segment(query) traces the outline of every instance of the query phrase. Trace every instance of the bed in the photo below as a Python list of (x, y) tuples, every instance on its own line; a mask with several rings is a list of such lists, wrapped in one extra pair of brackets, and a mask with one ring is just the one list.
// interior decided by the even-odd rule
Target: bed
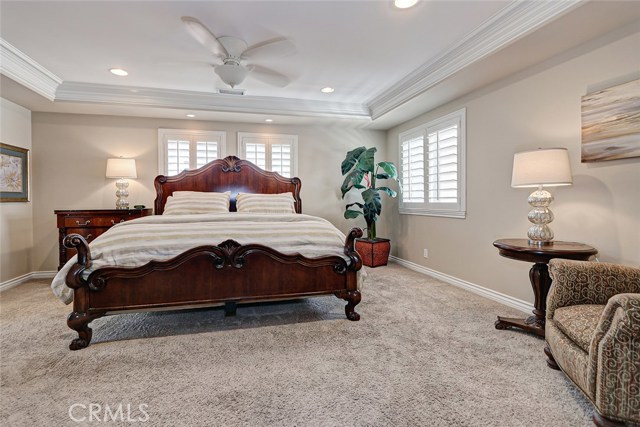
[[(157, 176), (154, 182), (156, 192), (155, 215), (118, 224), (88, 245), (81, 235), (67, 235), (64, 245), (77, 250), (77, 259), (71, 259), (59, 273), (68, 290), (72, 292), (73, 308), (66, 323), (79, 334), (68, 347), (73, 351), (88, 347), (92, 336), (91, 321), (102, 316), (133, 311), (175, 309), (225, 305), (226, 314), (234, 314), (237, 303), (285, 299), (332, 294), (346, 301), (345, 313), (348, 320), (357, 321), (360, 317), (354, 307), (362, 300), (358, 284), (358, 273), (362, 266), (361, 260), (354, 248), (355, 239), (362, 236), (362, 230), (354, 228), (345, 236), (332, 226), (341, 237), (338, 249), (318, 257), (313, 246), (307, 244), (306, 227), (326, 227), (319, 218), (302, 215), (301, 182), (298, 178), (285, 178), (276, 173), (265, 171), (247, 161), (232, 156), (209, 163), (196, 170), (185, 171), (175, 176)], [(100, 244), (119, 234), (128, 236), (133, 252), (136, 245), (153, 247), (156, 251), (165, 244), (147, 243), (144, 238), (134, 239), (137, 229), (152, 228), (150, 239), (157, 238), (160, 228), (170, 229), (175, 233), (188, 226), (182, 223), (192, 221), (205, 229), (222, 227), (229, 234), (250, 220), (251, 228), (262, 232), (289, 227), (273, 221), (282, 221), (298, 225), (289, 232), (291, 239), (303, 242), (312, 257), (302, 253), (278, 250), (284, 244), (279, 241), (271, 245), (254, 242), (242, 232), (237, 240), (220, 238), (214, 242), (189, 248), (173, 256), (168, 247), (161, 260), (153, 259), (141, 265), (131, 266), (109, 261), (107, 256), (97, 251)], [(230, 213), (209, 215), (205, 221), (196, 215), (184, 215), (185, 220), (163, 215), (169, 197), (184, 192), (230, 193), (228, 204)], [(236, 212), (238, 193), (253, 194), (292, 194), (294, 211), (292, 215), (258, 214), (248, 219), (249, 214)], [(196, 231), (196, 238), (204, 238), (204, 232)], [(175, 223), (169, 226), (159, 225), (167, 221)], [(298, 248), (293, 242), (288, 247)], [(97, 258), (92, 258), (92, 248)]]

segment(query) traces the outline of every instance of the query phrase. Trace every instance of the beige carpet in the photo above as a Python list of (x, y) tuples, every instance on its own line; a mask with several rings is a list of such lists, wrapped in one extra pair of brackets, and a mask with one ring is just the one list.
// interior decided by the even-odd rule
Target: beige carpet
[(115, 411), (121, 403), (125, 420), (130, 405), (130, 419), (149, 418), (144, 425), (163, 426), (403, 426), (590, 426), (591, 406), (560, 372), (546, 368), (542, 339), (520, 332), (495, 330), (493, 326), (496, 314), (522, 316), (519, 312), (397, 265), (371, 270), (358, 310), (362, 317), (361, 322), (349, 322), (343, 315), (344, 302), (332, 296), (259, 306), (239, 307), (236, 318), (225, 318), (221, 309), (118, 315), (93, 321), (94, 337), (91, 347), (74, 353), (66, 348), (75, 333), (67, 328), (65, 319), (70, 309), (53, 297), (45, 281), (29, 282), (0, 294), (1, 379), (0, 422), (3, 426), (123, 425), (133, 423), (78, 423), (69, 418), (69, 408), (76, 419), (89, 418), (90, 404), (100, 405), (99, 419), (105, 419), (104, 405)]

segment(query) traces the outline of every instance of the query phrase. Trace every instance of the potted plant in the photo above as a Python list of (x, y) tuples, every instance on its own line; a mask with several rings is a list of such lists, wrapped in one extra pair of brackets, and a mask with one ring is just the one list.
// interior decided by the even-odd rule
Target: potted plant
[(398, 175), (396, 166), (390, 162), (380, 162), (376, 164), (374, 158), (377, 148), (370, 148), (360, 147), (348, 152), (341, 166), (342, 174), (345, 178), (341, 188), (342, 198), (353, 189), (358, 190), (361, 194), (363, 202), (348, 203), (345, 207), (344, 217), (348, 219), (356, 218), (362, 215), (366, 222), (367, 239), (357, 239), (355, 245), (356, 251), (360, 254), (364, 265), (374, 267), (387, 265), (390, 248), (390, 243), (389, 239), (378, 238), (376, 232), (376, 223), (381, 213), (381, 193), (385, 193), (390, 197), (396, 197), (397, 192), (386, 186), (377, 186), (377, 181), (390, 179), (398, 182)]

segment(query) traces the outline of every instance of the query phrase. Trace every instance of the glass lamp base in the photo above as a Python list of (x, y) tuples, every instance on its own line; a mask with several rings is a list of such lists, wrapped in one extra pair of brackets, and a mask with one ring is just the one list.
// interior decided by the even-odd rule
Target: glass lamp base
[(122, 210), (129, 209), (129, 203), (127, 199), (129, 193), (127, 189), (129, 185), (128, 181), (125, 179), (118, 179), (116, 182), (116, 186), (118, 189), (115, 194), (117, 195), (116, 208), (118, 210)]
[(553, 196), (547, 191), (540, 187), (529, 196), (528, 201), (533, 208), (528, 215), (528, 220), (533, 224), (528, 230), (527, 234), (529, 238), (529, 244), (539, 246), (548, 245), (552, 243), (554, 236), (553, 232), (548, 225), (554, 219), (554, 215), (548, 207), (553, 200)]

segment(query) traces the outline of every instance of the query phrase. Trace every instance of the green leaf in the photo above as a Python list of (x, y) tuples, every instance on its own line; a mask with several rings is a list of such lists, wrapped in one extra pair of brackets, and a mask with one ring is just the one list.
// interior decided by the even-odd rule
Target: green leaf
[(353, 210), (346, 210), (344, 213), (344, 218), (347, 219), (354, 219), (363, 214), (362, 212)]
[(355, 205), (361, 208), (363, 208), (363, 204), (358, 202), (354, 202), (354, 203), (347, 204), (345, 207), (344, 217), (347, 219), (352, 219), (356, 218), (361, 215), (363, 215), (363, 212), (355, 210), (349, 208)]
[(378, 190), (374, 188), (370, 188), (362, 192), (362, 196), (364, 201), (363, 212), (367, 224), (376, 221), (381, 212), (381, 199), (380, 194)]
[(385, 173), (379, 173), (377, 174), (376, 175), (376, 179), (388, 179), (389, 177), (389, 175)]
[(342, 176), (348, 173), (358, 161), (361, 154), (366, 151), (366, 148), (363, 146), (350, 151), (347, 154), (341, 165)]
[(367, 149), (359, 155), (357, 166), (357, 168), (365, 172), (373, 173), (375, 164), (375, 154), (377, 150), (375, 147)]
[(366, 188), (360, 184), (364, 177), (364, 172), (357, 169), (354, 169), (346, 176), (341, 187), (342, 199), (348, 191), (353, 187), (360, 189)]
[(377, 165), (382, 168), (388, 176), (387, 178), (393, 178), (391, 179), (397, 180), (398, 178), (398, 174), (397, 169), (394, 163), (390, 162), (381, 162)]
[(376, 188), (381, 191), (384, 191), (389, 197), (393, 198), (397, 196), (397, 194), (395, 191), (388, 187), (384, 187), (385, 186), (381, 187)]

